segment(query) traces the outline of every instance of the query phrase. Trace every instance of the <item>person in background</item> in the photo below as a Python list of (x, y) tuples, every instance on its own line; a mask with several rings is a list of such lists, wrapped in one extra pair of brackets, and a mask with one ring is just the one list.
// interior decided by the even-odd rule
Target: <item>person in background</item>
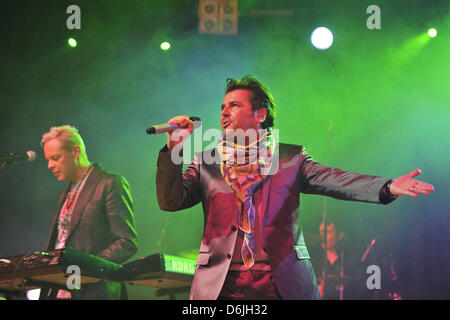
[[(324, 257), (326, 251), (326, 258), (322, 259), (321, 272), (319, 272), (318, 283), (319, 291), (322, 299), (327, 300), (344, 300), (344, 292), (346, 271), (344, 265), (344, 252), (342, 242), (345, 236), (343, 232), (337, 232), (335, 223), (331, 222), (327, 223), (326, 242), (326, 249), (325, 251), (324, 226), (324, 222), (322, 221), (319, 227), (319, 231), (323, 253)], [(326, 264), (326, 268), (324, 268), (324, 261)], [(325, 272), (328, 276), (325, 278)]]

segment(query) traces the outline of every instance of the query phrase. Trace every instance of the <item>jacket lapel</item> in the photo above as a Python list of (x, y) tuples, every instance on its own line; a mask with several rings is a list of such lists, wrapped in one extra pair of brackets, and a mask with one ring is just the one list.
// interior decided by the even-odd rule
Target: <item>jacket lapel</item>
[(270, 208), (270, 200), (269, 198), (271, 193), (273, 177), (275, 175), (277, 175), (280, 169), (280, 154), (279, 145), (277, 142), (273, 151), (273, 157), (271, 166), (268, 171), (270, 171), (264, 182), (262, 192), (262, 196), (261, 205), (263, 210), (260, 210), (260, 212), (264, 212), (263, 223), (264, 237), (265, 239), (266, 227), (269, 221), (272, 221), (272, 217), (270, 217), (271, 213)]
[(262, 197), (260, 205), (262, 210), (258, 211), (260, 212), (264, 212), (263, 221), (263, 230), (264, 234), (263, 235), (265, 239), (265, 236), (266, 228), (268, 221), (271, 221), (271, 218), (269, 218), (270, 212), (270, 208), (269, 210), (270, 204), (269, 197), (271, 188), (272, 186), (272, 176), (267, 176), (262, 187)]

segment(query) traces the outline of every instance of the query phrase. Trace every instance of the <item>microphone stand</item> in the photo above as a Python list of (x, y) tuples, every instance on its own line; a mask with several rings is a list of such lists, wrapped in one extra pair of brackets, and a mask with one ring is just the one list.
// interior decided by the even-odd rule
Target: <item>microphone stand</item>
[[(323, 236), (324, 249), (323, 268), (323, 278), (322, 282), (323, 288), (323, 293), (325, 297), (326, 295), (326, 284), (328, 276), (328, 264), (327, 251), (328, 253), (327, 246), (327, 214), (326, 201), (326, 197), (324, 197), (323, 217), (322, 218), (324, 227)], [(329, 120), (328, 135), (328, 158), (330, 158), (331, 149), (333, 149), (333, 141), (332, 124), (332, 120)]]
[(163, 239), (165, 236), (169, 220), (170, 216), (168, 215), (166, 218), (166, 220), (164, 226), (161, 231), (160, 236), (160, 238), (157, 245), (157, 252), (162, 253), (161, 251), (162, 247)]
[(327, 251), (328, 253), (327, 246), (327, 229), (326, 208), (326, 197), (324, 197), (324, 201), (323, 216), (322, 218), (324, 227), (323, 236), (324, 250), (323, 265), (323, 269), (322, 284), (324, 298), (326, 295), (326, 286), (328, 274), (328, 264)]

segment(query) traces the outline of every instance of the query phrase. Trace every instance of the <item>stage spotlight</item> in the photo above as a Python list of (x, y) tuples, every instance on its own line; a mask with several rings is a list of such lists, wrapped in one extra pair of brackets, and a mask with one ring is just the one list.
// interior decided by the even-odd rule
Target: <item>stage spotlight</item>
[(430, 28), (428, 31), (428, 35), (432, 38), (436, 37), (437, 35), (437, 30), (434, 28)]
[(67, 42), (68, 42), (68, 44), (70, 47), (75, 48), (77, 45), (77, 41), (73, 38), (69, 38)]
[(170, 49), (171, 48), (171, 44), (168, 42), (162, 42), (160, 46), (161, 50), (166, 51)]
[(318, 49), (323, 50), (327, 49), (332, 45), (333, 41), (333, 36), (332, 32), (328, 29), (324, 27), (319, 27), (314, 30), (313, 31), (311, 35), (311, 41), (314, 46)]

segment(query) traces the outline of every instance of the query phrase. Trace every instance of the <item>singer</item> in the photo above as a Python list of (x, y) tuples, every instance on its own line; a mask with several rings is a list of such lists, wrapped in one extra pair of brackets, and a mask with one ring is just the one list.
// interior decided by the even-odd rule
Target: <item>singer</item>
[[(247, 76), (241, 79), (228, 79), (220, 115), (223, 136), (214, 150), (206, 150), (195, 156), (193, 163), (182, 173), (182, 164), (174, 164), (171, 160), (171, 151), (185, 140), (178, 137), (193, 133), (193, 124), (186, 115), (170, 119), (169, 123), (175, 124), (184, 129), (184, 133), (167, 133), (167, 145), (160, 150), (156, 178), (158, 203), (161, 209), (167, 211), (177, 211), (194, 206), (202, 201), (205, 225), (197, 262), (197, 267), (190, 293), (190, 299), (320, 299), (317, 283), (303, 235), (299, 215), (300, 193), (311, 193), (334, 197), (338, 199), (388, 204), (401, 195), (416, 197), (420, 194), (427, 194), (433, 190), (432, 185), (412, 179), (421, 173), (419, 169), (394, 179), (354, 173), (327, 167), (315, 161), (306, 152), (304, 146), (284, 144), (274, 140), (271, 133), (276, 114), (276, 106), (270, 90), (254, 76)], [(239, 139), (239, 135), (249, 130), (255, 132), (265, 131), (264, 136), (257, 135), (257, 140)], [(201, 160), (206, 152), (222, 159), (218, 164)], [(260, 152), (269, 148), (269, 156), (263, 161), (258, 157), (251, 158), (252, 154)], [(271, 159), (279, 159), (275, 170), (265, 170), (272, 167)], [(244, 161), (231, 161), (244, 153)], [(228, 139), (232, 132), (237, 139)]]
[[(122, 263), (129, 259), (137, 251), (137, 237), (132, 199), (129, 185), (126, 179), (122, 176), (105, 171), (99, 163), (91, 164), (88, 159), (84, 143), (76, 128), (67, 125), (58, 127), (52, 127), (49, 132), (42, 136), (41, 144), (44, 150), (45, 158), (48, 162), (48, 168), (58, 180), (70, 183), (61, 195), (55, 212), (46, 250), (51, 250), (69, 247), (80, 250), (117, 263)], [(86, 300), (94, 299), (98, 300), (126, 298), (126, 290), (125, 286), (115, 282), (106, 282), (82, 285), (81, 290), (73, 291), (55, 290), (47, 288), (42, 289), (40, 299), (67, 299)]]

